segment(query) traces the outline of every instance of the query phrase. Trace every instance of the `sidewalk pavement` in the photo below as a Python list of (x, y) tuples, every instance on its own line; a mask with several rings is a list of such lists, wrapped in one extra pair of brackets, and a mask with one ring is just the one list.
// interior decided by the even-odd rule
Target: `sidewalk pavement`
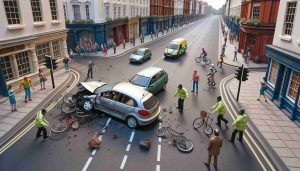
[[(244, 59), (241, 53), (237, 53), (237, 61), (233, 61), (234, 55), (234, 49), (235, 45), (238, 49), (238, 46), (239, 42), (237, 41), (229, 42), (229, 34), (227, 38), (227, 41), (225, 51), (225, 55), (223, 59), (224, 59), (224, 64), (230, 65), (233, 66), (241, 66), (243, 65), (248, 68), (262, 69), (267, 68), (267, 64), (261, 64), (253, 63), (250, 59), (249, 61), (249, 65), (247, 65), (244, 61)], [(219, 32), (219, 55), (220, 57), (222, 47), (225, 41), (223, 36), (222, 34), (221, 25), (220, 23)], [(225, 23), (225, 30), (229, 30), (228, 28)], [(224, 24), (222, 17), (220, 17), (223, 22)]]
[(46, 89), (44, 90), (40, 90), (40, 84), (34, 86), (34, 90), (31, 89), (31, 95), (32, 101), (28, 101), (28, 103), (25, 103), (24, 100), (25, 95), (24, 91), (21, 92), (15, 95), (17, 103), (17, 112), (11, 112), (11, 106), (9, 102), (8, 98), (2, 98), (3, 103), (0, 103), (0, 145), (2, 142), (3, 137), (15, 128), (15, 126), (30, 116), (33, 116), (32, 112), (37, 108), (38, 108), (41, 103), (46, 103), (59, 91), (59, 87), (63, 86), (70, 77), (71, 74), (64, 73), (64, 69), (60, 69), (54, 73), (56, 89), (52, 89), (52, 83), (51, 76), (48, 76), (48, 80), (46, 83)]
[[(269, 101), (269, 98), (267, 104), (262, 97), (260, 102), (257, 99), (259, 95), (260, 81), (265, 76), (265, 72), (253, 72), (249, 74), (249, 79), (246, 83), (242, 83), (240, 95), (239, 99), (239, 103), (245, 108), (246, 112), (250, 119), (258, 130), (258, 132), (262, 134), (263, 137), (273, 150), (282, 160), (288, 167), (292, 171), (300, 171), (300, 129), (298, 125), (289, 119), (287, 115), (276, 106), (273, 102)], [(228, 83), (228, 87), (232, 94), (236, 96), (238, 88), (238, 80), (234, 79)]]

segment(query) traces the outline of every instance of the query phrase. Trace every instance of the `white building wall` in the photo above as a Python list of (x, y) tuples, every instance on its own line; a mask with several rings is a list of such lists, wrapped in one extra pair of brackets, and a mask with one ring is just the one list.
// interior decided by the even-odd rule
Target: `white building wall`
[(174, 15), (183, 15), (183, 8), (184, 0), (175, 0), (174, 3)]
[(150, 16), (150, 0), (128, 0), (130, 1), (129, 8), (128, 7), (129, 11), (128, 17), (133, 17), (140, 16), (145, 17)]
[(300, 31), (299, 33), (300, 27), (300, 1), (298, 0), (297, 3), (296, 11), (294, 20), (292, 32), (290, 36), (288, 35), (284, 35), (284, 25), (286, 10), (287, 6), (287, 2), (291, 2), (288, 0), (281, 0), (280, 3), (279, 8), (276, 25), (275, 32), (273, 40), (273, 45), (289, 51), (294, 52), (298, 54), (300, 54)]

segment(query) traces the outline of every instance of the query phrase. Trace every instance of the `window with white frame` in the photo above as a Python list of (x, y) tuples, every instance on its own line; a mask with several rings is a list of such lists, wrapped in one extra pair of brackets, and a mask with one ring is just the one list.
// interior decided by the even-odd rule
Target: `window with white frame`
[(269, 82), (270, 82), (274, 85), (275, 85), (277, 78), (279, 67), (279, 63), (273, 60), (272, 60), (269, 72), (269, 80), (268, 78)]
[(293, 25), (295, 14), (297, 2), (295, 1), (290, 1), (292, 2), (287, 2), (287, 6), (285, 16), (284, 26), (283, 33), (286, 35), (291, 35), (292, 33)]
[(113, 8), (114, 14), (114, 18), (115, 18), (117, 14), (116, 15), (117, 11), (116, 13), (117, 9), (116, 5), (114, 5)]
[(12, 68), (10, 61), (10, 56), (2, 56), (4, 57), (0, 57), (0, 67), (2, 71), (4, 77), (6, 81), (11, 80), (14, 78)]
[(48, 42), (46, 43), (44, 43), (36, 45), (36, 53), (38, 60), (38, 64), (43, 64), (45, 61), (45, 55), (50, 55), (50, 47)]
[(89, 5), (85, 5), (86, 19), (90, 20), (88, 19), (90, 19), (90, 6)]
[(16, 58), (18, 70), (19, 72), (19, 76), (21, 76), (31, 73), (30, 66), (30, 64), (28, 55), (27, 51), (25, 51), (23, 52), (17, 53), (15, 56)]
[(67, 13), (66, 4), (63, 4), (64, 14), (65, 20), (69, 19), (67, 17)]
[(124, 4), (123, 9), (123, 15), (125, 18), (126, 14), (126, 6)]
[(58, 20), (58, 17), (57, 4), (56, 0), (49, 0), (50, 4), (51, 13), (52, 19), (53, 20)]
[(58, 40), (54, 41), (52, 41), (53, 53), (53, 57), (56, 58), (61, 58), (62, 57), (61, 53), (61, 50), (60, 41)]
[(33, 18), (34, 22), (39, 22), (43, 21), (41, 6), (40, 0), (30, 0), (31, 4)]
[(252, 19), (259, 19), (260, 9), (260, 3), (255, 3), (253, 4), (252, 13)]
[(80, 20), (81, 19), (80, 6), (78, 5), (72, 5), (73, 7), (73, 12), (75, 21), (76, 20)]
[(18, 6), (18, 4), (17, 0), (5, 0), (3, 1), (6, 15), (7, 19), (9, 25), (18, 24), (20, 24), (21, 23), (20, 14)]
[(139, 15), (139, 7), (137, 7), (136, 10), (136, 15)]
[(110, 17), (109, 16), (109, 5), (107, 3), (105, 6), (105, 10), (106, 18)]
[(118, 6), (118, 17), (122, 16), (121, 15), (121, 6)]
[(294, 100), (296, 99), (298, 92), (298, 90), (300, 82), (300, 73), (299, 73), (295, 71), (293, 71), (291, 77), (290, 83), (288, 91), (288, 96)]

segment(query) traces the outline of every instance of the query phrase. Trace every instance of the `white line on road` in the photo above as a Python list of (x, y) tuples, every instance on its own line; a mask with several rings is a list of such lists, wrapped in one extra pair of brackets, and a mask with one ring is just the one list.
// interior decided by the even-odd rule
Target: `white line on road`
[(131, 143), (134, 137), (135, 133), (134, 130), (131, 134), (129, 141)]
[(127, 153), (130, 149), (131, 145), (132, 144), (128, 144), (126, 148)]
[(161, 145), (158, 145), (157, 156), (157, 160), (159, 163), (161, 156)]
[(123, 160), (120, 167), (121, 170), (124, 169), (125, 164), (127, 160), (127, 156), (128, 157), (126, 154), (123, 158)]
[(90, 156), (86, 163), (83, 169), (82, 170), (82, 171), (86, 171), (93, 158), (91, 157)]
[(160, 171), (160, 165), (156, 165), (156, 171)]
[(161, 137), (159, 137), (159, 141), (161, 144)]

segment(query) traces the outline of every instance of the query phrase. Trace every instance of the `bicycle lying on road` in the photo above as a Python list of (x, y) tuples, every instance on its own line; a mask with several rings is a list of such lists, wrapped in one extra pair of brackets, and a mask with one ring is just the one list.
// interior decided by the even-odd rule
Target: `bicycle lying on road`
[(202, 61), (207, 65), (209, 65), (211, 62), (211, 60), (206, 57), (203, 56), (203, 55), (199, 55), (201, 56), (195, 58), (196, 63), (201, 63)]
[(156, 131), (156, 135), (159, 137), (164, 137), (168, 134), (174, 144), (176, 143), (176, 145), (179, 151), (184, 152), (191, 152), (193, 149), (193, 144), (192, 140), (189, 139), (182, 135), (185, 133), (179, 132), (171, 128), (171, 124), (168, 122), (166, 126), (163, 127)]
[(196, 130), (203, 126), (204, 125), (203, 129), (206, 135), (211, 135), (213, 133), (213, 129), (211, 125), (213, 120), (211, 117), (209, 117), (211, 113), (211, 111), (207, 112), (205, 111), (201, 111), (200, 113), (200, 117), (196, 118), (193, 122), (193, 126)]

